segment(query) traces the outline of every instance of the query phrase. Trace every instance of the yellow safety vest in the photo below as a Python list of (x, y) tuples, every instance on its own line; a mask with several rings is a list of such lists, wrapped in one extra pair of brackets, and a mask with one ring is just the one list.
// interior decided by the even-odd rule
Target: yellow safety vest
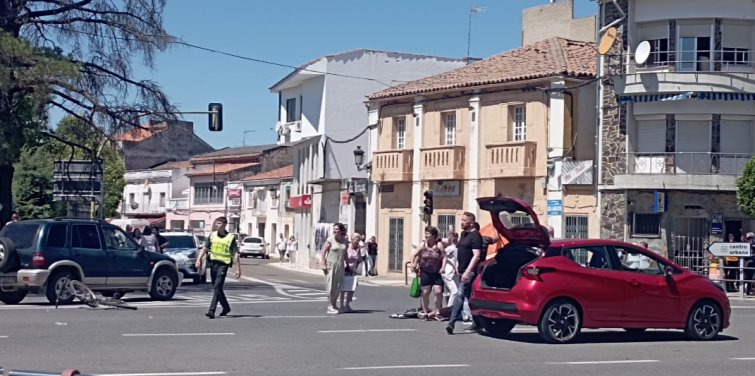
[(211, 247), (210, 252), (210, 258), (213, 260), (217, 260), (225, 263), (230, 265), (232, 260), (232, 254), (231, 250), (232, 242), (235, 241), (235, 236), (231, 234), (228, 234), (224, 237), (219, 237), (216, 232), (212, 232), (210, 236)]

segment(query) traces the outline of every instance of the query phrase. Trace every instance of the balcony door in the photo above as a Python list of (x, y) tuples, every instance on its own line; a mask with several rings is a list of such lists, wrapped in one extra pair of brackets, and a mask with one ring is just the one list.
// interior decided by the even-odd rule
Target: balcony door
[(677, 173), (696, 174), (711, 174), (711, 140), (712, 136), (710, 120), (698, 121), (700, 120), (677, 120), (676, 129), (676, 147), (675, 164)]
[(389, 227), (388, 264), (388, 270), (391, 271), (398, 272), (402, 271), (404, 252), (404, 218), (400, 217), (391, 217), (389, 220)]
[(636, 149), (637, 153), (629, 161), (633, 168), (633, 173), (638, 174), (663, 174), (665, 169), (666, 133), (666, 119), (663, 120), (649, 120), (637, 121), (637, 142)]
[(720, 151), (717, 161), (718, 174), (741, 174), (743, 170), (743, 165), (750, 159), (752, 150), (752, 120), (734, 120), (722, 119), (721, 124)]

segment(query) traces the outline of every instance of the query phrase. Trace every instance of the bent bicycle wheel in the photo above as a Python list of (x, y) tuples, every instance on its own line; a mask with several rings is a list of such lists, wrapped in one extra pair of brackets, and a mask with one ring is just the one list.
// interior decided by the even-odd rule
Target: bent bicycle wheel
[(107, 306), (132, 310), (137, 310), (138, 308), (130, 305), (121, 300), (112, 298), (104, 298), (99, 301), (101, 305)]
[(98, 300), (92, 290), (88, 288), (85, 284), (79, 281), (75, 280), (69, 280), (68, 287), (70, 293), (80, 299), (84, 303), (89, 306), (94, 308), (98, 306), (99, 304)]

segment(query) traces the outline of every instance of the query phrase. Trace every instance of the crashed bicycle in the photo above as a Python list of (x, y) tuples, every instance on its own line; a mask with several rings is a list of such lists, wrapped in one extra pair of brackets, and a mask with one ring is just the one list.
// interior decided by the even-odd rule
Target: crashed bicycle
[(56, 308), (57, 310), (62, 295), (69, 294), (78, 299), (89, 307), (96, 308), (100, 306), (104, 306), (119, 309), (137, 310), (137, 307), (130, 305), (119, 299), (108, 297), (97, 297), (94, 292), (81, 281), (66, 278), (62, 284), (63, 288), (61, 288), (57, 295), (56, 304)]

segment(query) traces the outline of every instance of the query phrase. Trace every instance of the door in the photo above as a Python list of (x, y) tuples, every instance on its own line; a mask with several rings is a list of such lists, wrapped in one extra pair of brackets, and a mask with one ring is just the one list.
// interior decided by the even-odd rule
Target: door
[(106, 283), (107, 271), (107, 256), (101, 241), (97, 226), (93, 224), (77, 224), (72, 226), (71, 256), (73, 261), (79, 264), (82, 268), (85, 277), (83, 282), (88, 285), (102, 285)]
[(677, 120), (675, 153), (675, 159), (676, 173), (697, 174), (710, 174), (712, 166), (711, 149), (711, 121)]
[(724, 222), (725, 228), (725, 232), (723, 235), (724, 241), (728, 241), (728, 235), (733, 233), (735, 242), (740, 242), (743, 234), (742, 229), (742, 220), (728, 220)]
[[(357, 197), (355, 204), (355, 211), (354, 232), (358, 233), (367, 237), (366, 230), (366, 204), (363, 197)], [(372, 234), (368, 235), (371, 236)]]
[(389, 257), (388, 267), (389, 271), (402, 272), (403, 254), (404, 241), (403, 237), (404, 231), (404, 218), (394, 217), (396, 218), (389, 218), (389, 236), (388, 259)]
[[(710, 224), (708, 218), (675, 217), (674, 222), (672, 236), (672, 240), (673, 254), (670, 254), (670, 259), (679, 265), (693, 272), (703, 275), (707, 275), (709, 268), (709, 260), (706, 256), (707, 248), (710, 241)], [(685, 214), (694, 215), (699, 215), (702, 210), (698, 207), (692, 206), (687, 206)]]
[(680, 296), (674, 281), (668, 281), (662, 272), (666, 265), (650, 253), (639, 249), (627, 246), (614, 246), (620, 259), (622, 269), (621, 274), (627, 284), (625, 305), (622, 321), (627, 322), (640, 322), (659, 323), (680, 322), (684, 320)]
[(752, 125), (752, 121), (731, 120), (721, 119), (720, 142), (720, 152), (714, 160), (718, 173), (725, 174), (733, 174), (738, 175), (742, 173), (745, 164), (750, 158), (752, 149), (751, 142), (752, 138), (751, 133)]
[(624, 293), (626, 289), (626, 283), (620, 273), (614, 266), (615, 260), (609, 256), (609, 247), (601, 245), (585, 245), (564, 248), (563, 255), (575, 262), (572, 267), (559, 271), (568, 286), (568, 290), (574, 292), (575, 296), (583, 306), (583, 310), (593, 321), (621, 321), (624, 307)]
[(634, 149), (638, 152), (630, 157), (628, 162), (632, 173), (637, 174), (664, 174), (666, 167), (666, 120), (644, 120), (642, 121), (637, 121), (637, 144)]
[(258, 223), (258, 237), (265, 239), (265, 224), (264, 222), (262, 223)]
[(112, 286), (131, 286), (135, 285), (146, 286), (152, 269), (151, 262), (148, 251), (140, 250), (139, 246), (119, 228), (114, 226), (102, 226), (107, 250), (108, 277), (107, 280), (107, 285)]

